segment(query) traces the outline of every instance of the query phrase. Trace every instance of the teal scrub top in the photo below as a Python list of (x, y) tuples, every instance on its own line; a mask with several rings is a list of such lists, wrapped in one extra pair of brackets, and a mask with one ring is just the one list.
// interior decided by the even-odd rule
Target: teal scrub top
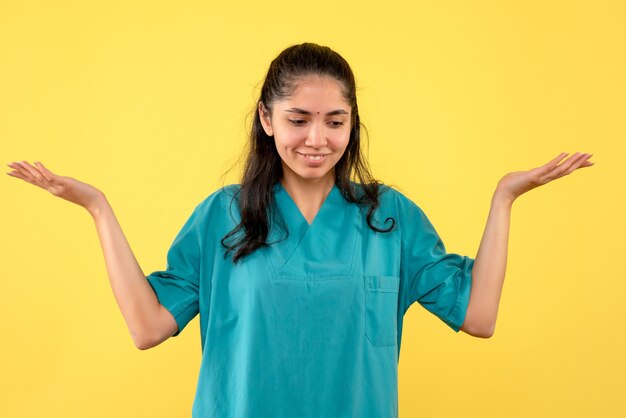
[(214, 192), (197, 205), (168, 250), (166, 271), (153, 271), (147, 277), (160, 302), (174, 317), (178, 326), (176, 337), (199, 312), (202, 358), (192, 410), (192, 418), (318, 418), (323, 417), (396, 418), (398, 414), (397, 368), (400, 350), (403, 316), (409, 307), (416, 301), (458, 333), (463, 323), (469, 300), (474, 259), (446, 252), (443, 242), (422, 210), (397, 190), (384, 185), (373, 223), (380, 228), (390, 227), (384, 220), (391, 216), (397, 224), (391, 232), (379, 233), (371, 229), (366, 222), (367, 210), (347, 201), (335, 184), (310, 226), (281, 184), (274, 185), (275, 204), (288, 229), (288, 234), (273, 225), (268, 238), (271, 245), (261, 248), (234, 264), (231, 257), (226, 258), (220, 241), (240, 220), (237, 203), (231, 200), (240, 185), (228, 185)]

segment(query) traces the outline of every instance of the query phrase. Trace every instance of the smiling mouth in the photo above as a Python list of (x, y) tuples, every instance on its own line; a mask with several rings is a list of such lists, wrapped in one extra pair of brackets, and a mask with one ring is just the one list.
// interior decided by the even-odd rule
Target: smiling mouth
[(328, 154), (313, 154), (297, 153), (303, 156), (305, 158), (312, 161), (320, 161), (324, 159)]

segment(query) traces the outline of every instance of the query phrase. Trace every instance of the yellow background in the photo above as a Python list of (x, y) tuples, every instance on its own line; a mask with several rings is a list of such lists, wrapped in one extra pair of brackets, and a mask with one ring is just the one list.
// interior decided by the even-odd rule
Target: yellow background
[[(221, 177), (240, 155), (260, 83), (271, 60), (286, 46), (306, 41), (331, 46), (347, 59), (356, 74), (362, 119), (370, 132), (369, 155), (375, 177), (400, 189), (425, 210), (450, 252), (476, 256), (495, 184), (505, 173), (539, 166), (562, 152), (592, 152), (595, 164), (519, 197), (513, 207), (507, 272), (495, 336), (486, 340), (455, 332), (416, 304), (406, 313), (399, 369), (400, 417), (626, 417), (624, 398), (626, 335), (625, 221), (626, 9), (623, 1), (404, 1), (366, 2), (304, 2), (0, 1), (0, 157), (4, 164), (14, 161), (43, 161), (53, 172), (77, 178), (104, 190), (145, 273), (164, 268), (167, 248), (195, 205), (220, 185), (237, 182), (239, 168)], [(197, 316), (181, 335), (147, 351), (136, 350), (112, 294), (93, 220), (83, 209), (14, 177), (1, 177), (0, 334), (0, 417), (190, 417), (201, 353)]]

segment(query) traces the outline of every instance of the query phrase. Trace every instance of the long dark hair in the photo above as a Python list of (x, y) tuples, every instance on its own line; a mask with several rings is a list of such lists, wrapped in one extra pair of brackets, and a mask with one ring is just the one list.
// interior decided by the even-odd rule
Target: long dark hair
[[(300, 77), (309, 75), (330, 76), (342, 83), (344, 97), (351, 107), (351, 129), (348, 144), (344, 153), (334, 168), (335, 184), (348, 201), (368, 208), (367, 223), (372, 230), (379, 232), (389, 232), (395, 227), (394, 218), (386, 218), (385, 224), (391, 220), (391, 226), (386, 229), (377, 228), (372, 222), (373, 213), (379, 206), (380, 183), (372, 177), (366, 160), (361, 151), (360, 131), (361, 125), (357, 104), (355, 79), (352, 71), (346, 60), (330, 48), (312, 43), (303, 43), (286, 48), (272, 61), (262, 87), (259, 100), (271, 114), (273, 104), (290, 96), (293, 92)], [(282, 178), (282, 164), (274, 142), (274, 138), (267, 135), (262, 126), (259, 113), (256, 106), (244, 170), (239, 190), (233, 197), (237, 202), (241, 215), (241, 220), (237, 226), (222, 238), (221, 243), (226, 248), (225, 256), (234, 251), (233, 262), (235, 263), (258, 248), (268, 245), (267, 240), (271, 225), (275, 224), (288, 233), (283, 220), (277, 214), (274, 198), (273, 188)], [(356, 184), (352, 179), (359, 180)]]

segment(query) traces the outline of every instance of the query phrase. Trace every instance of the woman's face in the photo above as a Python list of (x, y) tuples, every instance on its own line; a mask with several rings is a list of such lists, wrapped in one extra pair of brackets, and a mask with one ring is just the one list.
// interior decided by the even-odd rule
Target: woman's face
[(273, 135), (277, 151), (282, 160), (284, 181), (304, 181), (328, 180), (334, 176), (333, 169), (343, 154), (349, 142), (351, 115), (351, 108), (343, 97), (340, 82), (331, 77), (307, 76), (299, 80), (291, 96), (274, 104), (271, 118), (264, 110), (263, 104), (259, 102), (259, 111), (263, 128), (269, 136)]

